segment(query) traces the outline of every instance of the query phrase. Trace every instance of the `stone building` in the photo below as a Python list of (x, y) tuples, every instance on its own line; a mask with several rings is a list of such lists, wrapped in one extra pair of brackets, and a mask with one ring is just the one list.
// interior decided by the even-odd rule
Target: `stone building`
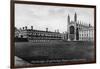
[(67, 42), (68, 38), (68, 33), (67, 32), (63, 32), (62, 34), (61, 32), (62, 38), (62, 40), (66, 40)]
[(29, 41), (34, 41), (32, 42), (37, 41), (42, 41), (55, 40), (61, 40), (62, 38), (60, 33), (58, 32), (60, 31), (54, 32), (48, 31), (48, 29), (47, 27), (45, 31), (39, 30), (37, 30), (33, 29), (33, 26), (31, 26), (31, 29), (28, 29), (26, 25), (25, 27), (21, 28), (20, 31), (19, 35), (17, 36), (20, 38), (28, 38)]
[(68, 14), (68, 25), (67, 25), (68, 39), (70, 41), (93, 41), (94, 39), (94, 27), (92, 25), (81, 22), (80, 23), (77, 19), (77, 15), (75, 12), (74, 18), (73, 22), (71, 19), (70, 21), (70, 17)]

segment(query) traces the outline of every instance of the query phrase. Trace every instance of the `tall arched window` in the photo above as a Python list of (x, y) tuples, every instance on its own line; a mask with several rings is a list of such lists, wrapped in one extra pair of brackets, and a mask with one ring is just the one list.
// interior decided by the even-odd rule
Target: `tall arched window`
[(71, 26), (70, 29), (70, 34), (74, 34), (74, 26)]

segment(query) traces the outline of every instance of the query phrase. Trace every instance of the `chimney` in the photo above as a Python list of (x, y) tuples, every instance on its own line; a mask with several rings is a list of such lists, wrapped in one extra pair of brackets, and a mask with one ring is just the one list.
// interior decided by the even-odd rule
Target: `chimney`
[(91, 26), (89, 23), (89, 28)]
[(27, 30), (27, 26), (25, 26), (25, 30)]
[(57, 29), (57, 32), (59, 32), (59, 29)]
[(46, 32), (48, 32), (48, 28), (46, 28)]
[(55, 31), (56, 33), (56, 30)]
[(31, 26), (31, 30), (33, 30), (33, 26)]
[(24, 31), (24, 26), (23, 29)]
[(20, 30), (22, 30), (21, 27)]

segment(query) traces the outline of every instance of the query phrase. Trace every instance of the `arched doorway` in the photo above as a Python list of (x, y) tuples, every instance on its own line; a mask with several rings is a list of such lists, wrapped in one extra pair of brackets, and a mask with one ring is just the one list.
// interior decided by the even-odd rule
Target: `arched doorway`
[(70, 26), (70, 37), (69, 35), (70, 39), (70, 40), (74, 40), (74, 35), (75, 31), (73, 30), (75, 30), (74, 26)]

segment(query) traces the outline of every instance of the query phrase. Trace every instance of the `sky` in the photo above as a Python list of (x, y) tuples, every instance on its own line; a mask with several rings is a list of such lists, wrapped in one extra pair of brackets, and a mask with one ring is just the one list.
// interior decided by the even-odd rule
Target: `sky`
[(47, 27), (49, 31), (54, 31), (58, 29), (59, 29), (59, 33), (60, 31), (61, 33), (67, 31), (67, 23), (68, 25), (67, 21), (67, 18), (68, 14), (69, 14), (72, 21), (74, 20), (74, 15), (76, 11), (77, 15), (77, 20), (80, 22), (87, 24), (92, 24), (90, 25), (94, 26), (94, 9), (92, 8), (86, 8), (72, 7), (68, 7), (52, 6), (37, 5), (21, 4), (15, 4), (15, 27), (20, 28), (27, 26), (29, 27), (27, 28), (31, 28), (32, 25), (33, 27), (33, 29), (40, 30), (46, 30)]

